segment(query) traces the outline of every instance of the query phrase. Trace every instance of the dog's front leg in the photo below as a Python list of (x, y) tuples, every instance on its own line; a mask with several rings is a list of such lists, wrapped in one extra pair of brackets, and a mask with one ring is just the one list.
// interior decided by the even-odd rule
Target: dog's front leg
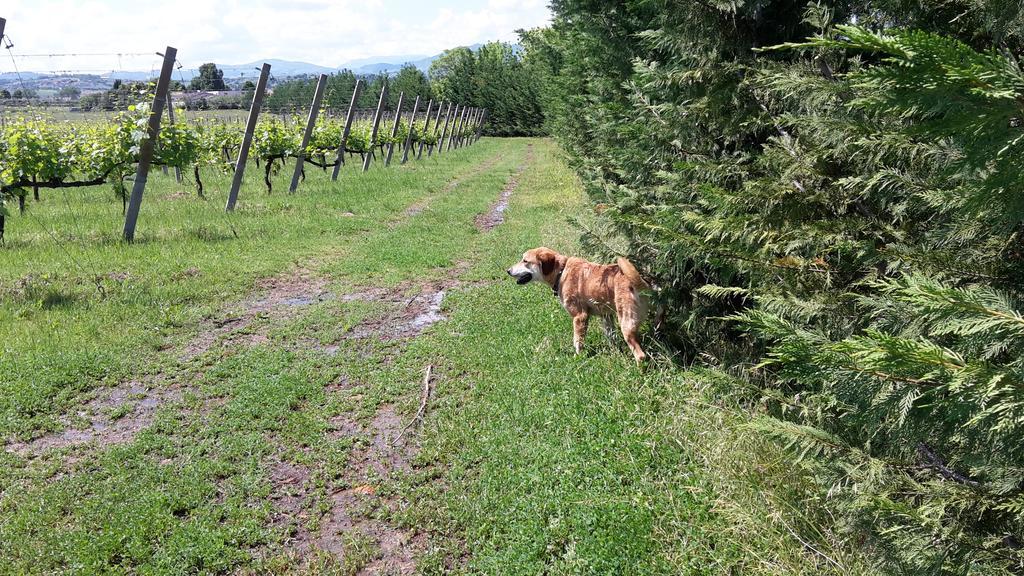
[(586, 312), (575, 315), (573, 318), (574, 332), (574, 340), (573, 338), (575, 352), (578, 356), (581, 353), (588, 325), (589, 316)]

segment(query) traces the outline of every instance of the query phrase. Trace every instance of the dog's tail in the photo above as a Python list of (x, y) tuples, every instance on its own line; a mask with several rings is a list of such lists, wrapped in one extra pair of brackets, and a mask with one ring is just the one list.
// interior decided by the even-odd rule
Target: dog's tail
[(642, 278), (640, 274), (631, 262), (627, 259), (623, 257), (617, 257), (617, 264), (619, 268), (629, 281), (634, 288), (640, 290), (644, 290), (649, 288), (649, 284)]

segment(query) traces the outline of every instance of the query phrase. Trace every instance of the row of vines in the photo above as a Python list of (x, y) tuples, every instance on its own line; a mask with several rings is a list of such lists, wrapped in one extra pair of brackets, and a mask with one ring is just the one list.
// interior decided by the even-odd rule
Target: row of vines
[[(29, 197), (39, 200), (40, 189), (110, 185), (124, 205), (127, 201), (126, 181), (135, 175), (141, 144), (145, 138), (149, 107), (143, 103), (120, 113), (110, 123), (80, 124), (52, 121), (40, 116), (14, 119), (0, 128), (0, 241), (3, 237), (7, 207), (16, 202), (23, 212)], [(194, 176), (198, 194), (203, 195), (200, 167), (229, 173), (234, 170), (243, 135), (238, 124), (217, 121), (164, 124), (161, 128), (152, 164), (191, 172)], [(267, 193), (272, 191), (271, 177), (290, 158), (302, 157), (306, 163), (325, 168), (346, 160), (337, 156), (345, 120), (320, 114), (305, 151), (301, 149), (303, 127), (274, 117), (262, 117), (255, 130), (250, 155), (262, 169)], [(349, 157), (384, 151), (387, 146), (403, 146), (408, 138), (414, 149), (432, 151), (442, 137), (457, 141), (470, 137), (476, 128), (455, 123), (443, 133), (439, 116), (417, 119), (409, 137), (410, 125), (407, 119), (399, 117), (396, 130), (393, 119), (384, 120), (374, 137), (372, 120), (364, 119), (354, 122), (343, 144)]]

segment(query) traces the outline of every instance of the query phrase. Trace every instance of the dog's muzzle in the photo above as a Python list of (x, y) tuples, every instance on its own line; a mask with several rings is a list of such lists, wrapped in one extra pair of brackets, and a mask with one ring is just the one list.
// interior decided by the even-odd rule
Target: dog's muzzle
[(509, 275), (516, 279), (517, 285), (523, 285), (529, 283), (533, 278), (533, 274), (530, 272), (523, 272), (516, 274), (511, 268), (506, 271)]

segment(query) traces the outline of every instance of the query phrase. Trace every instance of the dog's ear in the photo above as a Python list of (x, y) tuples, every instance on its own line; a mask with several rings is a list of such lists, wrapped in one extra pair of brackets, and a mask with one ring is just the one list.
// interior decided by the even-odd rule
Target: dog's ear
[(542, 274), (546, 276), (553, 272), (557, 264), (557, 253), (552, 250), (544, 248), (539, 252), (537, 256), (541, 266)]
[(544, 254), (541, 258), (541, 263), (542, 273), (546, 276), (552, 273), (556, 264), (554, 256), (550, 254)]

